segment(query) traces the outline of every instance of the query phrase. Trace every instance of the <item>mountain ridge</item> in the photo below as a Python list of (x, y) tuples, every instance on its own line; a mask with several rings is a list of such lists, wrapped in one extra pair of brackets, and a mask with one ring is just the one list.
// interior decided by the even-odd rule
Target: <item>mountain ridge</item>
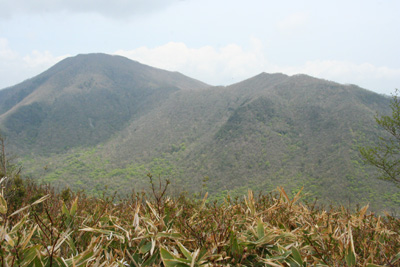
[[(91, 73), (104, 72), (104, 66), (112, 70), (112, 73), (105, 73), (105, 75), (111, 75), (119, 69), (127, 68), (132, 74), (144, 76), (150, 73), (159, 72), (158, 75), (170, 76), (174, 75), (192, 81), (196, 81), (199, 88), (209, 87), (204, 83), (187, 77), (177, 72), (171, 72), (159, 69), (142, 64), (136, 61), (130, 60), (121, 56), (109, 55), (99, 53), (97, 54), (80, 54), (74, 57), (67, 58), (61, 61), (42, 73), (21, 83), (14, 86), (8, 87), (0, 91), (4, 96), (6, 92), (16, 91), (20, 87), (31, 87), (31, 89), (35, 89), (39, 87), (49, 79), (57, 79), (57, 82), (68, 80), (64, 77), (57, 77), (60, 72), (65, 76), (65, 72), (68, 72), (67, 76), (76, 76), (79, 72), (84, 73), (86, 67)], [(31, 90), (26, 90), (26, 94), (23, 94), (23, 98), (30, 94)], [(67, 84), (62, 84), (63, 88), (68, 87)], [(126, 75), (126, 69), (123, 74)], [(33, 83), (33, 86), (32, 86), (28, 83)], [(170, 78), (170, 80), (174, 80), (174, 78)]]
[[(146, 107), (138, 108), (130, 103), (145, 106), (146, 102), (156, 103), (152, 100), (162, 101), (172, 92), (178, 90), (196, 90), (209, 87), (209, 85), (187, 77), (181, 74), (169, 72), (144, 65), (119, 56), (111, 56), (103, 54), (89, 54), (65, 59), (38, 76), (3, 91), (0, 96), (0, 123), (13, 134), (24, 134), (26, 128), (32, 129), (36, 127), (35, 132), (22, 138), (32, 138), (41, 133), (50, 131), (44, 123), (53, 120), (53, 124), (63, 119), (68, 122), (66, 126), (79, 134), (68, 142), (67, 147), (73, 146), (78, 135), (86, 134), (85, 140), (93, 138), (85, 129), (82, 133), (80, 124), (86, 124), (94, 128), (96, 117), (99, 121), (98, 125), (102, 125), (98, 131), (102, 132), (97, 137), (99, 142), (111, 135), (114, 129), (107, 129), (108, 125), (120, 129), (132, 116), (143, 111)], [(64, 135), (60, 132), (42, 140), (40, 146), (45, 146), (48, 140), (53, 148), (57, 140), (53, 142), (57, 135)], [(68, 113), (81, 119), (78, 125), (62, 114)], [(96, 101), (100, 101), (104, 107), (99, 106)], [(87, 141), (76, 142), (81, 145)], [(32, 127), (26, 125), (33, 122)], [(57, 129), (64, 126), (58, 124)], [(56, 150), (63, 149), (59, 146)], [(17, 122), (25, 121), (23, 124)], [(113, 115), (107, 118), (109, 114)]]
[[(66, 59), (38, 76), (39, 80), (31, 79), (8, 89), (7, 93), (0, 93), (0, 126), (9, 138), (12, 148), (24, 156), (22, 160), (29, 170), (27, 174), (42, 181), (76, 189), (84, 188), (96, 195), (104, 185), (126, 194), (132, 189), (139, 190), (146, 187), (146, 176), (148, 172), (171, 179), (182, 190), (196, 191), (201, 189), (206, 176), (208, 190), (215, 199), (227, 193), (241, 195), (248, 188), (270, 191), (277, 186), (284, 186), (294, 192), (305, 185), (310, 198), (324, 198), (325, 202), (349, 199), (353, 201), (372, 202), (375, 209), (386, 207), (393, 208), (400, 202), (400, 195), (388, 184), (374, 178), (374, 170), (364, 165), (358, 154), (357, 147), (375, 140), (383, 132), (374, 125), (375, 113), (388, 114), (390, 99), (353, 85), (343, 85), (305, 75), (293, 75), (261, 73), (244, 81), (227, 86), (212, 86), (176, 73), (156, 69), (121, 57), (95, 54)], [(22, 106), (18, 100), (32, 94)], [(3, 112), (12, 105), (13, 112)], [(7, 95), (7, 102), (1, 95)]]

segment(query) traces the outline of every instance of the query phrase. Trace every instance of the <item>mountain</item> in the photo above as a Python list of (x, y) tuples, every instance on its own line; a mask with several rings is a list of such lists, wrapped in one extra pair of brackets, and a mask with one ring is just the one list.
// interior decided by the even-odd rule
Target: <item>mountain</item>
[(66, 59), (36, 77), (16, 86), (0, 91), (0, 123), (20, 148), (27, 149), (42, 153), (65, 151), (70, 148), (80, 146), (92, 146), (103, 142), (116, 132), (122, 129), (131, 118), (141, 116), (167, 99), (171, 93), (181, 90), (194, 90), (209, 87), (206, 84), (186, 77), (181, 74), (169, 72), (143, 65), (119, 56), (112, 56), (101, 54), (90, 54)]
[(74, 189), (84, 189), (93, 194), (99, 194), (106, 186), (123, 194), (148, 187), (147, 173), (171, 180), (175, 191), (209, 191), (214, 200), (229, 194), (237, 197), (250, 188), (256, 191), (270, 191), (279, 186), (284, 186), (287, 191), (295, 193), (304, 186), (305, 200), (311, 201), (318, 197), (324, 203), (370, 203), (373, 210), (396, 210), (400, 201), (400, 193), (391, 184), (377, 180), (373, 169), (362, 164), (357, 148), (374, 140), (383, 132), (374, 123), (374, 115), (390, 113), (389, 98), (352, 85), (344, 85), (303, 75), (261, 74), (239, 83), (224, 87), (213, 87), (182, 75), (157, 69), (120, 57), (101, 54), (88, 54), (66, 59), (40, 75), (13, 87), (0, 91), (0, 127), (7, 135), (12, 148), (20, 155), (26, 173), (35, 178), (59, 186), (68, 186)]

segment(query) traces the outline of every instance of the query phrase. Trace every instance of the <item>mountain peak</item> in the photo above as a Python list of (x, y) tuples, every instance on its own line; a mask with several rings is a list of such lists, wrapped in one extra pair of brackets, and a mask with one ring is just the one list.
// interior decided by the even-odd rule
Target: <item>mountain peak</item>
[[(182, 90), (200, 90), (209, 86), (206, 84), (178, 73), (157, 69), (123, 57), (97, 53), (99, 54), (82, 54), (65, 59), (39, 75), (20, 84), (0, 91), (0, 124), (9, 134), (21, 138), (30, 138), (32, 143), (41, 146), (52, 147), (52, 151), (59, 151), (64, 148), (78, 146), (85, 144), (96, 144), (110, 137), (114, 131), (121, 129), (132, 117), (144, 114), (154, 106), (161, 105), (172, 93)], [(50, 132), (50, 124), (56, 129), (50, 137), (44, 132)], [(18, 122), (23, 117), (24, 123)], [(61, 137), (66, 142), (59, 142)]]
[(181, 90), (197, 90), (209, 87), (209, 85), (176, 72), (172, 72), (148, 66), (121, 56), (97, 53), (91, 54), (81, 54), (64, 59), (42, 73), (17, 85), (0, 90), (0, 115), (22, 101), (35, 92), (40, 91), (38, 94), (42, 96), (49, 95), (50, 91), (60, 91), (70, 90), (74, 91), (82, 87), (108, 87), (109, 89), (122, 87), (127, 89), (137, 87), (152, 87), (150, 88), (164, 87), (175, 88)]
[[(279, 185), (287, 185), (291, 191), (303, 185), (314, 190), (317, 196), (332, 200), (346, 199), (350, 196), (361, 199), (368, 192), (372, 192), (373, 181), (366, 179), (364, 170), (358, 169), (354, 142), (362, 133), (362, 140), (369, 140), (377, 136), (377, 129), (373, 127), (375, 112), (386, 113), (390, 101), (374, 93), (303, 75), (290, 76), (279, 73), (263, 73), (234, 85), (203, 90), (207, 85), (178, 73), (157, 69), (122, 57), (103, 54), (83, 54), (63, 60), (45, 72), (25, 82), (0, 92), (0, 129), (8, 136), (11, 148), (21, 155), (31, 156), (36, 168), (35, 174), (46, 180), (67, 184), (75, 189), (85, 187), (90, 190), (108, 185), (122, 193), (133, 186), (138, 190), (144, 187), (143, 178), (148, 171), (158, 175), (170, 177), (180, 184), (193, 188), (198, 187), (205, 176), (210, 177), (209, 187), (215, 195), (220, 190), (245, 190), (250, 187), (269, 191)], [(363, 189), (354, 193), (347, 189), (356, 187)], [(387, 192), (391, 189), (385, 187), (380, 191)], [(43, 165), (50, 165), (43, 173)]]
[(92, 75), (103, 76), (108, 79), (115, 81), (120, 81), (129, 82), (133, 84), (137, 83), (137, 80), (148, 80), (159, 85), (172, 86), (176, 87), (182, 90), (188, 90), (201, 89), (209, 86), (209, 85), (176, 72), (172, 72), (152, 67), (127, 58), (119, 55), (112, 55), (101, 53), (93, 53), (89, 54), (79, 54), (75, 56), (66, 58), (33, 79), (46, 80), (49, 78), (62, 80), (64, 84), (69, 80), (74, 80), (78, 77), (88, 77)]

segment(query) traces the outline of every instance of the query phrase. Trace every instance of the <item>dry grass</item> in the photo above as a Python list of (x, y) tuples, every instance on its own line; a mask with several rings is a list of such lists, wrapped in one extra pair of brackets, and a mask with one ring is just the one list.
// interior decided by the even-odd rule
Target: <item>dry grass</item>
[(113, 197), (91, 198), (81, 193), (72, 193), (70, 200), (63, 194), (64, 202), (61, 196), (48, 188), (32, 189), (28, 195), (41, 190), (44, 195), (31, 204), (26, 203), (18, 210), (13, 210), (1, 194), (0, 199), (0, 266), (268, 266), (400, 266), (400, 220), (390, 216), (379, 217), (367, 212), (367, 206), (353, 213), (342, 207), (332, 208), (328, 211), (300, 203), (300, 192), (291, 200), (282, 188), (278, 188), (276, 193), (254, 197), (251, 191), (242, 199), (225, 199), (224, 203), (207, 203), (206, 197), (202, 200), (196, 200), (181, 196), (173, 198), (166, 196), (165, 190), (158, 190), (153, 186), (152, 194), (136, 194), (129, 198), (116, 202)]

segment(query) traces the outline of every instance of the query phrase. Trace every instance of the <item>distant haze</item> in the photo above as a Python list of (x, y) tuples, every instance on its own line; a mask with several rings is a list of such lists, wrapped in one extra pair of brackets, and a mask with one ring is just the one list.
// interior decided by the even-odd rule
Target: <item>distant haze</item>
[(400, 1), (380, 1), (376, 0), (354, 1), (323, 1), (311, 0), (301, 1), (287, 0), (283, 1), (257, 0), (241, 1), (181, 0), (115, 1), (111, 2), (103, 0), (61, 1), (0, 0), (0, 89), (11, 86), (37, 75), (62, 59), (82, 53), (100, 52), (121, 55), (148, 65), (179, 72), (213, 85), (229, 85), (263, 72), (272, 73), (280, 72), (290, 75), (301, 73), (346, 84), (355, 84), (376, 92), (388, 94), (400, 87), (400, 17)]

